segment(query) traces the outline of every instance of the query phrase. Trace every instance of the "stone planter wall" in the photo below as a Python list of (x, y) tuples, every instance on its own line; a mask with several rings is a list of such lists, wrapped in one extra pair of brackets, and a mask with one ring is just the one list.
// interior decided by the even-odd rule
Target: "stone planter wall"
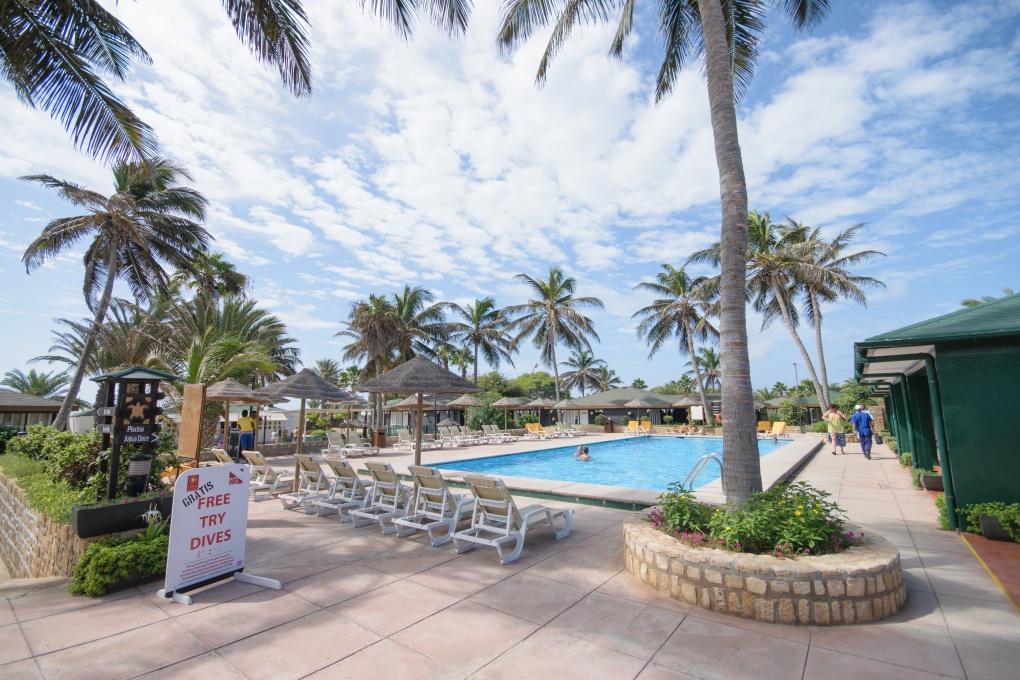
[(838, 555), (789, 559), (733, 553), (715, 549), (689, 547), (655, 529), (643, 518), (631, 518), (624, 523), (625, 561), (628, 571), (663, 594), (689, 604), (722, 613), (766, 622), (788, 624), (836, 625), (871, 622), (891, 616), (905, 605), (906, 595), (898, 551), (886, 540), (876, 536)]
[(70, 525), (57, 523), (30, 508), (24, 494), (14, 481), (0, 474), (0, 555), (13, 578), (70, 577), (79, 557), (91, 542), (75, 536)]

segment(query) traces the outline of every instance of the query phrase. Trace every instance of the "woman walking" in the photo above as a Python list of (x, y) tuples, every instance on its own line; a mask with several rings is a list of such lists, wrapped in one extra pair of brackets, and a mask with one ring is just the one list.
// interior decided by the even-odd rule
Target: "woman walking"
[(848, 418), (843, 412), (839, 410), (835, 404), (830, 404), (828, 411), (823, 415), (823, 419), (827, 424), (828, 436), (828, 440), (832, 445), (832, 455), (836, 455), (836, 448), (838, 447), (841, 454), (845, 455), (846, 437), (845, 432)]

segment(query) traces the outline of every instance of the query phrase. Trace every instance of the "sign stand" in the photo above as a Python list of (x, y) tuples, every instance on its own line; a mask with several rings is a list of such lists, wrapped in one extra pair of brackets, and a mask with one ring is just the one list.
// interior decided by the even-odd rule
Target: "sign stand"
[(280, 581), (244, 572), (250, 469), (244, 465), (238, 464), (202, 468), (185, 471), (176, 481), (164, 588), (158, 591), (158, 596), (185, 605), (193, 604), (187, 592), (230, 579), (279, 590), (283, 587)]

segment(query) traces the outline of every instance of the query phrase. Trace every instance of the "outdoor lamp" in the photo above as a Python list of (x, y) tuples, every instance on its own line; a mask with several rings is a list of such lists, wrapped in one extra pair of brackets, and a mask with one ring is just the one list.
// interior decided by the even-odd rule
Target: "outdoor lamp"
[(135, 497), (146, 490), (148, 483), (152, 460), (152, 456), (148, 454), (136, 454), (130, 458), (128, 467), (126, 483), (126, 490), (128, 495)]

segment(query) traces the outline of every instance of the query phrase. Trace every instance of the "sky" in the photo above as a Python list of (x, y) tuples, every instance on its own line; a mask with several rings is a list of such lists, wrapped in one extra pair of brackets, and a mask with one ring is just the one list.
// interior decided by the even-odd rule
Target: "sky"
[[(298, 101), (243, 48), (217, 1), (117, 3), (103, 0), (151, 54), (153, 65), (140, 65), (114, 89), (158, 134), (163, 153), (187, 167), (211, 204), (206, 224), (216, 244), (253, 281), (251, 296), (286, 322), (307, 366), (322, 358), (340, 359), (345, 340), (335, 337), (353, 301), (418, 285), (462, 306), (490, 294), (500, 307), (524, 302), (529, 292), (513, 278), (522, 272), (540, 279), (555, 265), (577, 280), (576, 294), (602, 298), (606, 311), (591, 313), (600, 339), (593, 351), (628, 384), (639, 377), (652, 387), (680, 377), (688, 359), (666, 347), (651, 359), (631, 316), (653, 298), (633, 287), (719, 239), (719, 189), (705, 83), (698, 67), (682, 73), (671, 96), (656, 105), (653, 82), (663, 53), (650, 4), (642, 7), (624, 59), (606, 57), (614, 28), (586, 25), (566, 42), (541, 89), (534, 77), (549, 31), (545, 29), (512, 55), (502, 55), (495, 43), (499, 3), (477, 2), (466, 36), (452, 41), (423, 21), (409, 43), (353, 2), (304, 2), (311, 24), (314, 95)], [(828, 237), (853, 224), (865, 223), (852, 247), (886, 254), (855, 269), (886, 284), (868, 292), (867, 308), (847, 301), (823, 307), (823, 335), (830, 382), (852, 377), (854, 341), (958, 309), (963, 298), (1000, 295), (1002, 287), (1020, 288), (1020, 133), (1020, 1), (993, 1), (974, 6), (952, 2), (838, 2), (824, 26), (798, 34), (779, 16), (770, 16), (754, 79), (737, 112), (750, 208), (817, 227)], [(0, 82), (0, 326), (0, 371), (63, 368), (30, 361), (50, 347), (55, 318), (89, 316), (82, 294), (84, 247), (67, 252), (28, 276), (19, 259), (48, 221), (76, 213), (49, 191), (16, 178), (44, 172), (109, 194), (112, 184), (110, 169), (76, 151), (66, 133), (44, 113), (21, 105), (7, 82)], [(761, 318), (748, 314), (752, 383), (757, 387), (806, 378), (805, 364), (781, 322), (761, 331)], [(510, 376), (533, 371), (539, 354), (529, 345), (499, 370)], [(813, 328), (798, 329), (813, 356)]]

